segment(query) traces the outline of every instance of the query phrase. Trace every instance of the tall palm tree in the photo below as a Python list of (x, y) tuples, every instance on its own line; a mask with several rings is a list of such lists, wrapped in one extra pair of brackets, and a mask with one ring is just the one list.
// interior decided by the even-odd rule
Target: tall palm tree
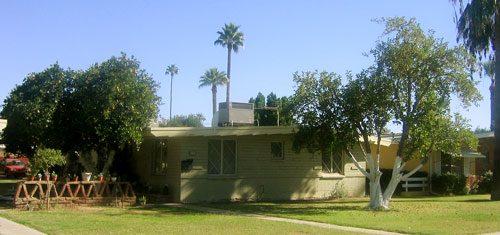
[(485, 74), (491, 79), (491, 83), (489, 88), (490, 92), (490, 97), (491, 115), (491, 119), (490, 130), (494, 130), (494, 126), (495, 114), (493, 111), (495, 102), (494, 98), (495, 82), (495, 66), (494, 61), (490, 60), (482, 64), (483, 69)]
[[(458, 39), (462, 39), (465, 45), (471, 53), (478, 55), (480, 59), (489, 55), (490, 59), (495, 58), (495, 76), (494, 81), (495, 85), (493, 89), (493, 98), (492, 111), (494, 119), (493, 127), (494, 129), (494, 161), (491, 200), (500, 201), (500, 101), (500, 86), (495, 86), (500, 83), (500, 1), (496, 0), (451, 0), (452, 3), (459, 5), (459, 14), (454, 18), (457, 24), (458, 34)], [(490, 49), (493, 49), (493, 54), (489, 54)]]
[(225, 25), (222, 29), (222, 31), (218, 31), (219, 36), (217, 40), (215, 40), (214, 45), (220, 45), (227, 48), (228, 50), (227, 74), (227, 83), (226, 102), (229, 108), (230, 96), (230, 83), (231, 77), (230, 79), (231, 69), (231, 52), (233, 51), (236, 53), (238, 53), (240, 47), (244, 47), (243, 40), (244, 42), (244, 34), (239, 31), (240, 26), (237, 26), (231, 23)]
[(179, 69), (178, 68), (175, 64), (170, 64), (172, 65), (168, 66), (165, 72), (165, 75), (170, 75), (171, 77), (170, 101), (170, 116), (169, 120), (173, 119), (172, 118), (172, 95), (173, 79), (174, 75), (178, 74)]
[(217, 92), (217, 85), (223, 85), (227, 84), (228, 79), (227, 81), (226, 73), (223, 71), (218, 71), (217, 68), (211, 68), (206, 71), (205, 74), (200, 77), (199, 84), (200, 82), (199, 88), (205, 87), (207, 86), (211, 86), (212, 91), (213, 111), (214, 115), (217, 110), (216, 106), (217, 104), (217, 100), (216, 96)]

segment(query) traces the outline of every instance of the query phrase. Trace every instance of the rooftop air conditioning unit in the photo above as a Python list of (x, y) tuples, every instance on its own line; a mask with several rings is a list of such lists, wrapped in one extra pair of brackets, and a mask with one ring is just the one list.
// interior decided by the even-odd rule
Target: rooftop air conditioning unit
[(244, 103), (230, 102), (229, 105), (225, 102), (219, 103), (218, 120), (218, 126), (245, 126), (254, 125), (254, 103)]

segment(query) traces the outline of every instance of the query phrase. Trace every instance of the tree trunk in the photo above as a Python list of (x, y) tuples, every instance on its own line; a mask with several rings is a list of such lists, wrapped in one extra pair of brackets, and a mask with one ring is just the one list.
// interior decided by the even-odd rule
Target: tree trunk
[(215, 84), (212, 84), (212, 93), (213, 109), (213, 114), (215, 114), (217, 110), (217, 98), (216, 96), (217, 92), (217, 88)]
[(116, 154), (116, 151), (112, 150), (111, 151), (110, 150), (108, 154), (107, 152), (107, 159), (105, 165), (104, 164), (102, 171), (100, 172), (104, 174), (102, 175), (106, 175), (106, 174), (109, 170), (109, 169), (111, 166), (113, 162), (115, 154)]
[(78, 161), (84, 168), (86, 172), (94, 172), (96, 168), (94, 165), (93, 163), (92, 165), (91, 153), (81, 153), (77, 152), (78, 160)]
[(228, 109), (231, 107), (229, 107), (230, 97), (230, 92), (231, 68), (231, 59), (232, 45), (227, 45), (228, 50), (228, 54), (227, 71), (227, 86), (226, 97), (226, 101)]
[(171, 75), (171, 85), (170, 89), (171, 87), (170, 92), (170, 113), (169, 122), (172, 118), (172, 100), (173, 84), (173, 72)]
[(494, 114), (494, 154), (492, 187), (491, 198), (492, 201), (500, 201), (500, 118), (500, 102), (498, 102), (500, 98), (500, 86), (496, 86), (496, 84), (500, 84), (500, 14), (498, 14), (498, 9), (500, 9), (500, 1), (496, 1), (496, 6), (497, 10), (495, 14), (495, 39), (494, 43), (495, 55), (495, 76), (494, 99), (494, 108), (492, 111)]

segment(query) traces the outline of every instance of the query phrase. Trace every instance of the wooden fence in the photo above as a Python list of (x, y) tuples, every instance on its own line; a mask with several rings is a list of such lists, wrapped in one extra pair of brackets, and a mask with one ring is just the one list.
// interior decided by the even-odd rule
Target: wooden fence
[(67, 182), (59, 181), (55, 182), (51, 181), (18, 181), (17, 188), (14, 199), (14, 204), (16, 208), (25, 208), (29, 205), (36, 206), (46, 202), (46, 195), (49, 195), (48, 200), (49, 204), (54, 205), (68, 206), (87, 205), (130, 206), (136, 202), (136, 196), (130, 182), (89, 181), (79, 181)]

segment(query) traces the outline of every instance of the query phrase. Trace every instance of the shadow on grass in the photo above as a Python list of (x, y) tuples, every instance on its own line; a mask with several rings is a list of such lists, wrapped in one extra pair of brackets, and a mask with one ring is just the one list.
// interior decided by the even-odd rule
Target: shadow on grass
[(168, 205), (149, 204), (151, 205), (139, 206), (134, 206), (125, 208), (125, 212), (126, 211), (130, 213), (135, 212), (146, 212), (161, 214), (182, 215), (187, 215), (204, 214), (201, 212), (199, 212), (183, 208), (178, 207), (166, 206)]
[[(344, 211), (362, 211), (369, 212), (373, 210), (367, 208), (368, 201), (295, 201), (281, 202), (238, 202), (216, 203), (212, 203), (198, 204), (201, 206), (241, 212), (245, 213), (258, 214), (273, 215), (278, 216), (286, 214), (291, 215), (306, 215), (310, 216), (327, 215), (333, 215), (337, 212)], [(388, 212), (382, 210), (376, 212)]]

